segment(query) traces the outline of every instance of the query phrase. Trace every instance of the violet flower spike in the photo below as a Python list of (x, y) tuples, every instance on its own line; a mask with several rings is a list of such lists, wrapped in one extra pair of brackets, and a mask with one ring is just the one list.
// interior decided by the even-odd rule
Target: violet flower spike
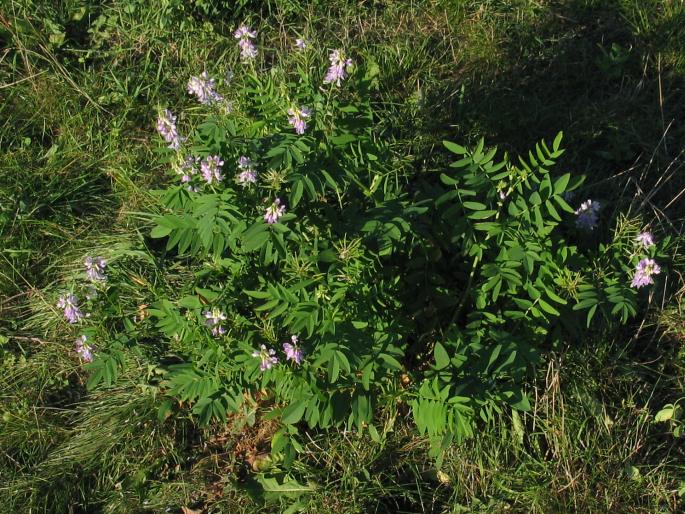
[(272, 204), (267, 208), (264, 217), (265, 221), (269, 224), (273, 224), (277, 222), (279, 218), (283, 216), (285, 212), (285, 206), (281, 204), (280, 198), (276, 198)]
[(298, 341), (298, 337), (294, 334), (291, 338), (291, 343), (283, 343), (283, 349), (286, 355), (286, 360), (291, 360), (300, 365), (303, 359), (303, 351), (299, 348)]
[(341, 81), (345, 79), (352, 65), (352, 60), (348, 58), (346, 59), (342, 51), (336, 48), (329, 56), (329, 59), (331, 64), (323, 81), (325, 84), (334, 83), (338, 86), (341, 86)]
[(223, 181), (223, 176), (221, 173), (221, 168), (224, 163), (219, 156), (209, 156), (202, 160), (200, 167), (203, 178), (208, 184), (212, 184), (214, 181), (219, 182)]
[(75, 342), (75, 350), (79, 355), (83, 361), (88, 362), (92, 362), (93, 358), (93, 350), (91, 345), (87, 343), (87, 335), (81, 335)]
[(241, 58), (246, 61), (253, 59), (258, 55), (258, 51), (254, 45), (250, 40), (242, 40), (239, 42), (239, 46), (241, 49)]
[(257, 173), (252, 166), (252, 162), (250, 158), (245, 156), (241, 156), (238, 161), (238, 168), (242, 170), (237, 176), (236, 179), (237, 182), (244, 187), (257, 182)]
[(257, 32), (252, 30), (245, 25), (241, 25), (234, 33), (234, 37), (237, 39), (253, 39), (257, 37)]
[(211, 332), (214, 337), (218, 337), (223, 335), (226, 333), (225, 329), (220, 324), (227, 319), (226, 314), (218, 308), (215, 308), (210, 311), (202, 312), (206, 319), (205, 323), (211, 330)]
[(86, 274), (89, 280), (93, 282), (100, 281), (105, 281), (107, 278), (105, 274), (106, 260), (99, 256), (94, 258), (89, 256), (85, 260)]
[(220, 94), (215, 91), (215, 80), (209, 77), (208, 73), (205, 70), (199, 77), (191, 76), (187, 86), (187, 89), (190, 94), (196, 96), (199, 102), (206, 105), (209, 105), (220, 102), (224, 99)]
[(241, 169), (247, 169), (251, 167), (252, 166), (252, 162), (250, 158), (246, 156), (241, 156), (238, 160), (238, 167)]
[(202, 314), (206, 317), (206, 324), (209, 326), (213, 326), (219, 324), (227, 319), (227, 318), (224, 312), (217, 308), (215, 308), (210, 311), (206, 311)]
[(247, 169), (239, 173), (236, 179), (238, 183), (244, 187), (257, 182), (257, 178), (256, 171), (251, 169)]
[(295, 128), (296, 133), (300, 135), (304, 133), (307, 127), (307, 124), (305, 120), (311, 116), (311, 110), (304, 106), (300, 108), (290, 108), (288, 111), (289, 118), (288, 119), (289, 124)]
[(60, 297), (57, 304), (57, 307), (63, 309), (65, 317), (69, 323), (73, 324), (78, 322), (85, 317), (78, 305), (78, 298), (72, 294), (68, 294)]
[(261, 345), (260, 351), (256, 351), (252, 353), (252, 357), (259, 357), (261, 360), (260, 366), (260, 370), (263, 372), (269, 369), (279, 362), (275, 354), (275, 350), (271, 349), (268, 349), (265, 345)]
[(636, 267), (635, 274), (631, 283), (631, 287), (640, 288), (654, 283), (652, 276), (661, 273), (661, 268), (654, 260), (649, 258), (641, 259)]
[(156, 127), (158, 132), (168, 144), (168, 148), (178, 150), (183, 139), (179, 136), (176, 125), (176, 116), (168, 109), (166, 109), (159, 114)]
[(574, 212), (577, 216), (576, 223), (577, 227), (588, 230), (592, 230), (598, 226), (598, 216), (601, 205), (599, 202), (589, 199), (584, 202), (582, 202), (580, 207)]
[(213, 337), (218, 337), (223, 336), (226, 332), (226, 331), (223, 327), (219, 325), (212, 328), (211, 331)]
[(250, 30), (246, 25), (242, 25), (234, 32), (234, 37), (239, 40), (238, 44), (241, 50), (241, 59), (245, 60), (249, 60), (253, 59), (257, 56), (258, 52), (252, 41), (257, 35), (256, 31)]
[(638, 243), (646, 248), (652, 247), (655, 243), (652, 233), (648, 231), (643, 231), (635, 238)]

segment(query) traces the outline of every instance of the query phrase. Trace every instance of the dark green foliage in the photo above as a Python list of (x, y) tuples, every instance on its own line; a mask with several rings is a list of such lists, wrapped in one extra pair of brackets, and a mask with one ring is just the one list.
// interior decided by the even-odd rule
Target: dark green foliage
[[(543, 349), (558, 347), (575, 334), (584, 334), (572, 310), (588, 309), (587, 326), (604, 297), (624, 323), (636, 313), (636, 292), (627, 286), (630, 280), (630, 242), (616, 242), (613, 255), (602, 248), (603, 282), (594, 281), (590, 270), (597, 257), (591, 248), (579, 249), (573, 242), (580, 234), (572, 229), (574, 210), (564, 198), (582, 185), (582, 177), (553, 174), (553, 167), (562, 154), (560, 132), (550, 146), (544, 141), (514, 163), (480, 140), (473, 150), (445, 140), (444, 147), (458, 158), (438, 177), (426, 177), (410, 191), (407, 170), (378, 133), (368, 95), (376, 87), (377, 66), (361, 64), (343, 89), (312, 90), (310, 75), (298, 69), (294, 77), (275, 68), (264, 76), (248, 74), (231, 84), (241, 100), (239, 112), (211, 117), (197, 128), (190, 151), (199, 156), (220, 155), (231, 175), (240, 155), (252, 155), (259, 174), (257, 185), (199, 184), (197, 193), (175, 185), (160, 194), (167, 212), (156, 217), (151, 237), (167, 239), (166, 248), (181, 258), (208, 259), (213, 263), (180, 291), (186, 296), (160, 299), (151, 311), (171, 350), (186, 363), (169, 367), (165, 383), (169, 395), (189, 404), (205, 423), (249, 410), (256, 399), (286, 426), (306, 422), (310, 429), (343, 426), (378, 434), (373, 414), (385, 394), (410, 404), (419, 434), (431, 437), (432, 455), (442, 461), (442, 450), (473, 435), (476, 420), (490, 421), (507, 407), (527, 411), (531, 406), (523, 388)], [(302, 365), (259, 363), (294, 334), (307, 355)], [(289, 105), (315, 105), (308, 131), (298, 139), (283, 122)], [(227, 335), (213, 339), (200, 325), (213, 311), (227, 315)], [(273, 197), (289, 198), (287, 214), (271, 225), (260, 216)], [(293, 455), (297, 444), (294, 430), (271, 448), (274, 455)], [(176, 167), (187, 158), (181, 150)], [(403, 376), (408, 377), (409, 387), (400, 386)]]

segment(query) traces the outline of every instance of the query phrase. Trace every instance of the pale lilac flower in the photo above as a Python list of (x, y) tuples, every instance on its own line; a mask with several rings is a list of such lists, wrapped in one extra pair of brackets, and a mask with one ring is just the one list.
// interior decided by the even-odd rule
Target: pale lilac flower
[(202, 312), (206, 319), (205, 323), (211, 330), (212, 336), (217, 337), (225, 334), (225, 330), (220, 324), (227, 319), (227, 318), (224, 312), (217, 308), (215, 308), (210, 311)]
[(283, 343), (283, 349), (286, 355), (286, 360), (293, 360), (297, 365), (301, 364), (303, 357), (303, 351), (299, 348), (298, 341), (298, 337), (295, 335), (291, 335), (291, 343)]
[(267, 349), (266, 345), (261, 345), (260, 351), (256, 351), (252, 353), (252, 357), (258, 357), (261, 359), (260, 368), (261, 371), (265, 371), (269, 369), (274, 365), (278, 363), (278, 360), (275, 356), (275, 350), (271, 349)]
[(213, 337), (217, 337), (222, 336), (226, 333), (226, 331), (223, 327), (219, 325), (212, 328), (211, 331)]
[(285, 213), (285, 206), (281, 204), (280, 198), (276, 198), (272, 204), (267, 208), (264, 217), (265, 221), (269, 224), (273, 224), (277, 222), (280, 217)]
[(89, 256), (85, 260), (86, 274), (89, 280), (93, 282), (100, 281), (105, 281), (107, 278), (105, 274), (106, 260), (99, 256), (94, 258)]
[(589, 230), (593, 230), (598, 225), (598, 214), (601, 206), (599, 202), (598, 202), (589, 199), (584, 202), (582, 202), (580, 207), (574, 212), (577, 216), (576, 223), (577, 227)]
[(250, 158), (246, 156), (241, 156), (238, 160), (238, 167), (241, 169), (247, 169), (251, 167), (252, 166), (252, 162)]
[(175, 150), (178, 150), (183, 139), (179, 136), (176, 125), (176, 118), (170, 110), (166, 109), (159, 114), (157, 122), (157, 130), (166, 142), (169, 143), (168, 147)]
[(234, 32), (234, 37), (237, 39), (245, 39), (243, 38), (253, 39), (257, 37), (257, 32), (250, 30), (246, 25), (242, 25)]
[(250, 30), (246, 25), (242, 25), (234, 32), (234, 37), (239, 40), (238, 44), (241, 50), (241, 58), (245, 60), (253, 59), (257, 56), (258, 52), (256, 48), (251, 40), (256, 38), (257, 32)]
[(304, 106), (300, 108), (290, 108), (288, 111), (289, 118), (288, 119), (289, 124), (294, 127), (297, 134), (303, 134), (307, 128), (307, 124), (305, 120), (311, 116), (311, 110)]
[(207, 325), (210, 326), (218, 325), (219, 324), (227, 319), (226, 315), (218, 308), (215, 308), (210, 311), (206, 311), (202, 314), (205, 316)]
[(304, 39), (300, 38), (297, 38), (296, 37), (294, 46), (298, 49), (300, 50), (304, 50), (306, 49), (308, 45), (306, 41)]
[(199, 77), (191, 76), (187, 86), (187, 89), (189, 93), (197, 97), (199, 102), (203, 104), (210, 105), (222, 101), (223, 97), (215, 91), (215, 80), (209, 77), (209, 75), (205, 70)]
[(221, 173), (221, 167), (224, 163), (219, 156), (209, 156), (202, 160), (200, 167), (202, 175), (207, 184), (212, 184), (213, 181), (219, 182), (223, 180), (223, 176)]
[(248, 186), (249, 184), (253, 184), (257, 182), (257, 173), (252, 166), (252, 162), (250, 158), (245, 156), (241, 156), (238, 161), (238, 166), (242, 171), (237, 175), (236, 179), (239, 184), (243, 186)]
[(352, 60), (348, 58), (346, 59), (342, 51), (337, 49), (328, 56), (331, 64), (323, 81), (325, 84), (334, 83), (338, 86), (341, 86), (341, 81), (345, 79), (352, 65)]
[(646, 231), (641, 233), (636, 237), (636, 241), (642, 245), (646, 248), (647, 248), (654, 245), (654, 240), (653, 236), (651, 232)]
[(67, 294), (60, 297), (56, 306), (64, 310), (64, 315), (68, 322), (73, 324), (78, 322), (85, 317), (78, 305), (78, 299), (75, 295), (71, 294)]
[(251, 169), (247, 169), (239, 173), (237, 177), (237, 181), (240, 185), (245, 186), (256, 183), (257, 181), (257, 175), (255, 170)]
[(639, 289), (644, 286), (654, 283), (652, 276), (660, 273), (661, 269), (659, 265), (654, 260), (649, 258), (641, 259), (636, 267), (636, 271), (631, 283), (631, 286)]
[(247, 39), (239, 41), (239, 45), (241, 49), (241, 57), (245, 60), (254, 59), (258, 55), (258, 51), (252, 42)]
[(92, 362), (93, 358), (93, 349), (91, 345), (87, 343), (87, 339), (86, 335), (81, 335), (75, 342), (75, 350), (79, 355), (85, 362)]

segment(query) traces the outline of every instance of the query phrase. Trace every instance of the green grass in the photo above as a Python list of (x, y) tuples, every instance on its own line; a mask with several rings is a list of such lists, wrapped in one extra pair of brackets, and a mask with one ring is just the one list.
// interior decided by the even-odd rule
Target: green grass
[(189, 270), (179, 267), (162, 274), (157, 249), (148, 247), (146, 222), (138, 213), (157, 209), (149, 189), (164, 182), (164, 168), (154, 155), (156, 106), (168, 106), (194, 120), (193, 102), (184, 93), (186, 79), (206, 67), (210, 72), (239, 71), (232, 31), (243, 19), (260, 28), (260, 45), (287, 66), (289, 39), (296, 31), (319, 43), (322, 61), (329, 46), (352, 48), (357, 59), (376, 60), (382, 71), (377, 103), (380, 129), (406, 156), (417, 177), (440, 166), (441, 139), (470, 143), (482, 136), (513, 154), (564, 129), (567, 151), (561, 166), (589, 176), (586, 188), (612, 204), (681, 238), (685, 211), (683, 157), (685, 130), (685, 7), (678, 1), (585, 0), (546, 2), (528, 0), (323, 2), (195, 2), (118, 0), (109, 2), (7, 0), (0, 13), (0, 151), (0, 512), (180, 512), (181, 505), (213, 512), (281, 512), (296, 503), (302, 512), (682, 512), (685, 481), (685, 445), (672, 434), (673, 423), (653, 423), (655, 412), (685, 395), (685, 310), (682, 251), (676, 258), (664, 297), (652, 298), (647, 316), (622, 333), (593, 333), (583, 346), (555, 349), (529, 385), (534, 409), (522, 416), (503, 411), (495, 424), (481, 424), (475, 438), (449, 450), (439, 471), (427, 456), (428, 442), (414, 436), (405, 407), (397, 419), (378, 413), (385, 428), (381, 445), (355, 433), (311, 433), (293, 474), (299, 482), (280, 494), (262, 491), (253, 467), (255, 456), (267, 449), (272, 426), (260, 419), (251, 427), (241, 420), (203, 430), (185, 418), (158, 423), (153, 389), (140, 388), (156, 372), (134, 355), (115, 388), (86, 393), (84, 374), (70, 354), (72, 342), (61, 330), (54, 305), (60, 282), (77, 271), (85, 254), (100, 251), (116, 257), (121, 308), (132, 313), (184, 279)]

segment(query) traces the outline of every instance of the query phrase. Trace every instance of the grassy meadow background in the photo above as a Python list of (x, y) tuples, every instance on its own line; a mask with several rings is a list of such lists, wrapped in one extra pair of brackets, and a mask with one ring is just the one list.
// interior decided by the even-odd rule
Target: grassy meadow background
[(481, 423), (474, 438), (449, 450), (439, 470), (427, 456), (428, 444), (412, 432), (409, 417), (379, 411), (380, 424), (391, 430), (380, 445), (355, 432), (308, 433), (305, 450), (286, 485), (256, 479), (274, 427), (265, 421), (249, 428), (236, 419), (225, 426), (200, 427), (184, 417), (157, 421), (158, 400), (144, 384), (157, 371), (134, 355), (114, 388), (86, 392), (86, 377), (60, 327), (54, 300), (64, 271), (80, 266), (86, 254), (119, 252), (116, 274), (122, 306), (137, 305), (141, 316), (158, 295), (183, 281), (188, 270), (180, 266), (163, 269), (159, 248), (149, 240), (149, 222), (141, 213), (160, 210), (150, 191), (170, 179), (154, 150), (159, 145), (154, 127), (159, 106), (194, 117), (195, 104), (184, 91), (188, 78), (206, 69), (214, 76), (241, 69), (233, 30), (244, 21), (259, 31), (258, 43), (265, 58), (287, 63), (295, 36), (304, 35), (324, 64), (330, 48), (345, 47), (358, 61), (377, 61), (381, 74), (375, 103), (379, 133), (403, 150), (417, 175), (440, 169), (443, 138), (469, 145), (483, 136), (487, 143), (517, 154), (563, 129), (566, 152), (558, 167), (588, 177), (585, 188), (606, 205), (603, 217), (626, 212), (685, 244), (685, 3), (681, 0), (261, 0), (1, 0), (0, 5), (0, 513), (275, 512), (337, 513), (456, 513), (683, 512), (685, 508), (685, 451), (682, 408), (669, 421), (654, 420), (663, 407), (685, 397), (685, 252), (680, 252), (662, 288), (655, 289), (646, 315), (616, 333), (591, 332), (584, 344), (549, 353), (528, 386), (533, 408), (527, 413), (504, 412), (493, 424)]

